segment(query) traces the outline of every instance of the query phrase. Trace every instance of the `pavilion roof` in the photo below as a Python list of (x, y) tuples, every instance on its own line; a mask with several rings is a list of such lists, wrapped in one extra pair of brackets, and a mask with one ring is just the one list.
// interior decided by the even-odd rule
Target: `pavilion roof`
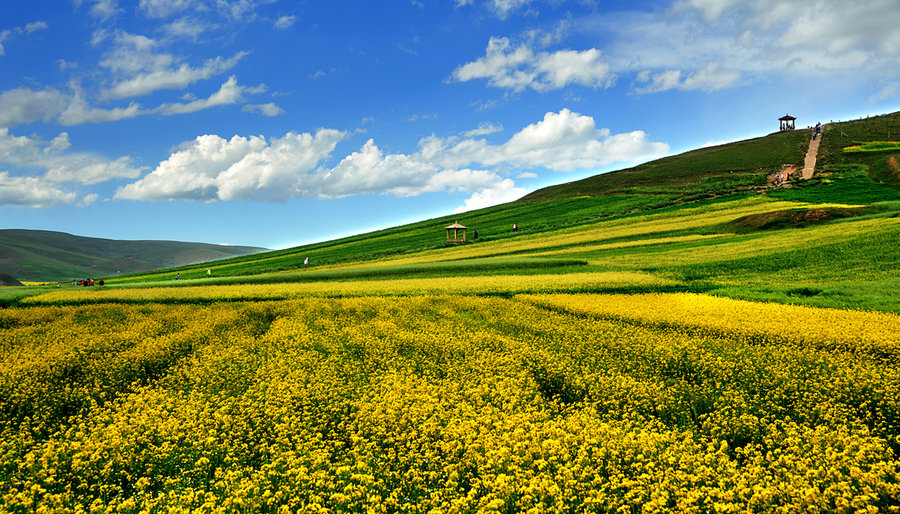
[(447, 229), (467, 229), (467, 227), (462, 225), (457, 222), (453, 222), (455, 223), (451, 225), (444, 228)]
[(780, 118), (779, 117), (779, 121), (796, 120), (796, 118), (786, 114), (786, 115)]

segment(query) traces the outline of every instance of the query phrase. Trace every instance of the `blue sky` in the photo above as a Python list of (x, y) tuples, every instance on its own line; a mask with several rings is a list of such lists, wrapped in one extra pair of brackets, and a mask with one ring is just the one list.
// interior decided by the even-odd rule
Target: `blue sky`
[(574, 180), (710, 144), (760, 136), (778, 129), (778, 117), (790, 112), (800, 126), (900, 110), (900, 12), (895, 1), (781, 0), (551, 1), (529, 0), (400, 0), (383, 2), (254, 0), (61, 0), (42, 2), (5, 2), (0, 9), (0, 228), (58, 230), (91, 237), (196, 241), (280, 248), (458, 212), (509, 201), (543, 186)]

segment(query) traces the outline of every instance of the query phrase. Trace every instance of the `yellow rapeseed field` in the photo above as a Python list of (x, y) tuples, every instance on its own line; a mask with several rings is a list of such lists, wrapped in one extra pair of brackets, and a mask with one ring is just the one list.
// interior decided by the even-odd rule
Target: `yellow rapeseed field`
[(303, 289), (267, 294), (268, 286), (236, 286), (234, 295), (218, 289), (169, 288), (175, 296), (135, 289), (154, 302), (130, 303), (124, 289), (98, 292), (106, 303), (77, 305), (71, 296), (43, 296), (32, 304), (0, 311), (0, 512), (899, 512), (900, 374), (897, 315), (769, 305), (688, 294), (609, 295), (527, 294), (436, 294), (425, 280), (398, 297), (365, 292), (359, 284), (349, 297), (316, 296)]

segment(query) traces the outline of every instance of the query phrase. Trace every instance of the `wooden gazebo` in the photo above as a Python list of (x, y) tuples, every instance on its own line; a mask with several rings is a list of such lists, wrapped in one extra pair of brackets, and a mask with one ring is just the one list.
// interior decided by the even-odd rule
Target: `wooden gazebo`
[[(446, 232), (447, 242), (457, 244), (466, 242), (466, 233), (467, 227), (462, 225), (455, 221), (454, 224), (445, 227)], [(462, 236), (460, 239), (459, 234), (462, 230)], [(451, 239), (451, 230), (453, 234)]]
[(779, 118), (780, 124), (780, 131), (791, 130), (795, 130), (795, 122), (796, 118), (786, 114), (784, 117)]

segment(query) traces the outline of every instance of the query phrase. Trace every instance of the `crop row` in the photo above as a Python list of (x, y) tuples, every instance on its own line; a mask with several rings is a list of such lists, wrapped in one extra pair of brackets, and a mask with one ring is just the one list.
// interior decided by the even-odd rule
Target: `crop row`
[[(900, 510), (897, 451), (900, 446), (900, 367), (877, 351), (896, 347), (896, 326), (872, 313), (842, 313), (795, 306), (784, 318), (772, 314), (783, 308), (688, 295), (540, 295), (509, 298), (423, 295), (407, 297), (320, 298), (206, 305), (143, 305), (43, 306), (0, 310), (3, 400), (16, 402), (17, 410), (2, 408), (0, 510), (18, 512), (38, 510), (131, 512), (170, 510), (276, 512), (514, 512), (633, 511), (728, 512), (811, 511), (872, 512)], [(822, 324), (808, 337), (790, 328), (798, 322)], [(166, 364), (147, 376), (136, 363), (161, 360)], [(843, 333), (871, 324), (873, 328), (847, 340)]]

